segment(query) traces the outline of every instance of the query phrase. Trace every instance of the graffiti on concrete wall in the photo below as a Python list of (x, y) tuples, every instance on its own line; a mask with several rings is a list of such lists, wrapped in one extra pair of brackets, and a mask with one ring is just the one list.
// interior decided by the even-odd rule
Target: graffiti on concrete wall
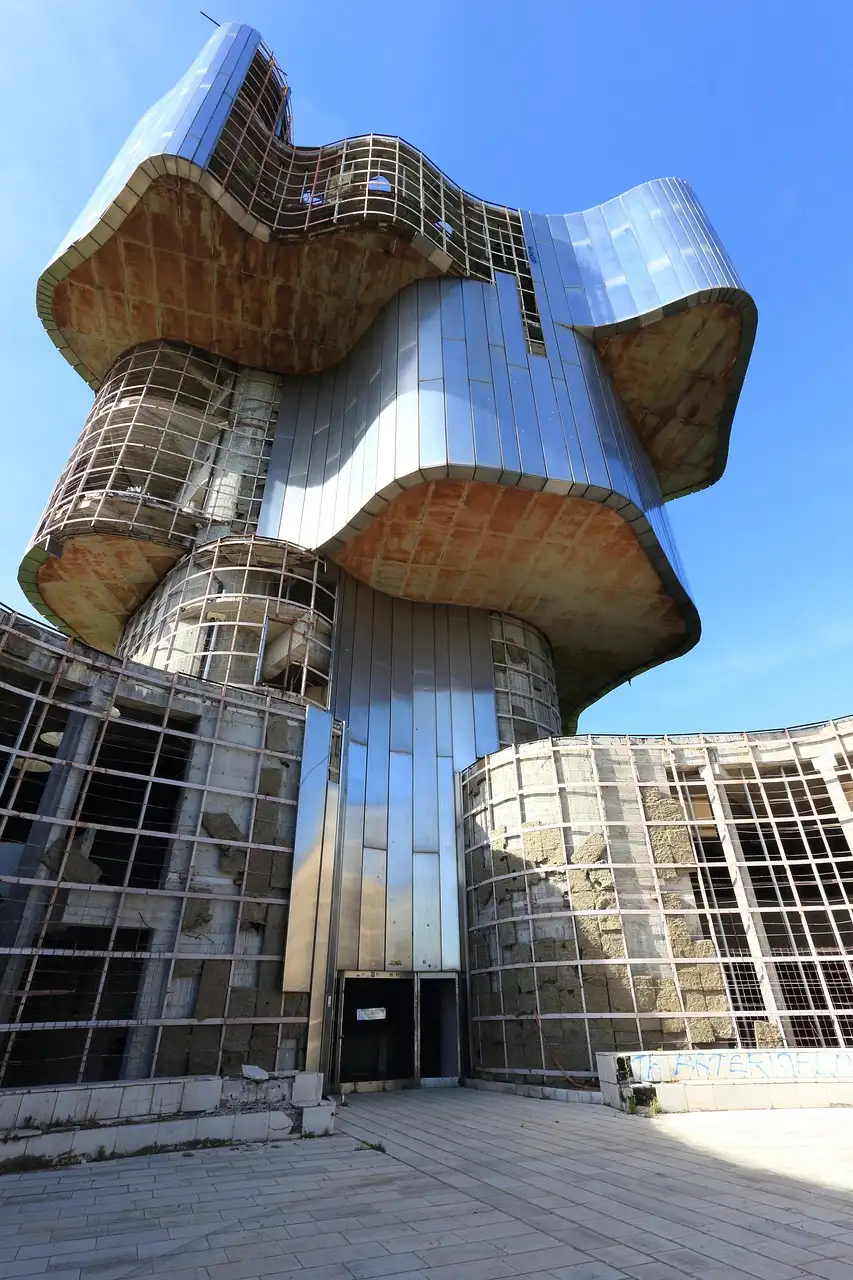
[(796, 1050), (748, 1051), (695, 1051), (679, 1053), (643, 1053), (630, 1055), (631, 1073), (633, 1080), (646, 1083), (686, 1082), (704, 1083), (728, 1081), (780, 1081), (853, 1080), (853, 1050)]

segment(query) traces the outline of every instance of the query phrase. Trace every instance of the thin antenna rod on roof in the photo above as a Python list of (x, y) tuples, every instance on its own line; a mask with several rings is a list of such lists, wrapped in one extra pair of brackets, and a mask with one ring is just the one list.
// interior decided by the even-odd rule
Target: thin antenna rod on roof
[(203, 11), (199, 10), (201, 16), (212, 22), (215, 26), (219, 27), (221, 24), (214, 19), (209, 15)]

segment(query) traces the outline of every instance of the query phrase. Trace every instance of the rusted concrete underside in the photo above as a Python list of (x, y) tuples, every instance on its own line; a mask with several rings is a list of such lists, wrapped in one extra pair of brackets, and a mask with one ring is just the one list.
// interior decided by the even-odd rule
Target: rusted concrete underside
[(605, 337), (598, 336), (595, 342), (658, 476), (664, 498), (703, 487), (722, 473), (728, 449), (728, 432), (721, 433), (718, 424), (724, 417), (724, 404), (731, 391), (733, 370), (741, 352), (743, 323), (742, 313), (728, 303), (704, 303), (643, 327)]
[(390, 231), (367, 228), (342, 229), (286, 242), (253, 238), (196, 184), (169, 175), (154, 182), (110, 238), (57, 285), (53, 294), (53, 315), (64, 339), (99, 384), (119, 355), (132, 346), (156, 338), (184, 341), (244, 364), (280, 373), (314, 373), (334, 364), (349, 351), (387, 301), (409, 282), (440, 273), (403, 238)]
[(569, 722), (585, 705), (632, 674), (689, 649), (699, 638), (699, 619), (685, 593), (670, 595), (627, 521), (613, 509), (585, 499), (474, 482), (440, 480), (406, 491), (336, 553), (337, 562), (353, 576), (390, 595), (436, 603), (456, 603), (509, 613), (539, 626), (553, 645), (562, 713)]
[(128, 536), (96, 533), (74, 535), (64, 541), (61, 558), (51, 554), (38, 570), (36, 581), (39, 594), (50, 611), (61, 619), (70, 632), (102, 652), (113, 653), (126, 620), (139, 606), (158, 582), (184, 552), (180, 548)]
[[(284, 241), (255, 239), (195, 182), (167, 175), (154, 181), (115, 232), (52, 290), (52, 314), (60, 334), (97, 385), (124, 350), (155, 338), (189, 342), (237, 362), (280, 373), (312, 373), (331, 367), (348, 353), (388, 300), (409, 283), (441, 272), (391, 229), (349, 227)], [(704, 302), (650, 324), (615, 333), (591, 333), (658, 475), (665, 498), (710, 484), (721, 473), (728, 445), (728, 431), (720, 432), (724, 401), (734, 392), (742, 341), (743, 316), (733, 305)]]

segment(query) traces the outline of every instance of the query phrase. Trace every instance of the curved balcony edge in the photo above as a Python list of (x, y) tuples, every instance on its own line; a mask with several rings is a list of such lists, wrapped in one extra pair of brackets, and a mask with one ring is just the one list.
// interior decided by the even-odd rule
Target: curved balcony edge
[[(113, 359), (106, 313), (100, 319), (105, 337), (93, 339), (87, 355), (82, 336), (54, 314), (55, 289), (104, 248), (159, 180), (183, 181), (205, 194), (250, 241), (269, 243), (271, 252), (315, 243), (319, 232), (358, 233), (398, 244), (396, 266), (375, 287), (367, 311), (320, 350), (310, 334), (300, 347), (293, 334), (279, 335), (258, 359), (222, 346), (244, 343), (245, 330), (210, 307), (200, 326), (218, 336), (207, 345), (199, 332), (172, 332), (170, 326), (190, 328), (190, 315), (160, 299), (159, 284), (151, 285), (144, 305), (130, 307), (145, 330), (111, 337), (121, 347), (158, 337), (196, 343), (236, 360), (285, 373), (316, 371), (344, 356), (389, 298), (419, 276), (442, 273), (493, 282), (496, 271), (516, 274), (528, 351), (543, 354), (565, 325), (590, 338), (604, 359), (661, 481), (665, 500), (714, 484), (725, 466), (732, 420), (754, 340), (758, 312), (688, 183), (672, 178), (656, 179), (579, 213), (545, 216), (485, 203), (452, 183), (420, 151), (398, 139), (370, 134), (317, 148), (294, 148), (289, 138), (289, 88), (255, 30), (231, 23), (216, 32), (182, 81), (142, 119), (39, 282), (36, 301), (40, 317), (56, 346), (89, 384), (97, 388), (102, 374), (92, 353), (100, 342)], [(664, 341), (668, 362), (687, 379), (686, 396), (696, 420), (684, 426), (654, 368)], [(689, 348), (716, 308), (732, 332), (708, 341), (698, 355)], [(335, 300), (320, 291), (300, 296), (300, 308), (322, 307), (315, 320), (324, 334)], [(97, 304), (99, 285), (91, 275), (79, 280), (81, 310)], [(304, 161), (297, 177), (272, 181), (283, 165), (282, 154)], [(274, 329), (269, 300), (247, 324), (255, 330)], [(706, 307), (698, 323), (672, 326), (676, 316)], [(264, 106), (263, 93), (281, 102), (276, 121)], [(324, 259), (313, 264), (318, 279), (327, 271), (326, 250), (313, 250)], [(421, 164), (421, 187), (410, 190), (414, 160)], [(160, 269), (153, 259), (145, 272), (159, 281)], [(132, 298), (129, 278), (117, 290)], [(677, 431), (665, 430), (674, 411)], [(673, 456), (670, 438), (682, 441)]]

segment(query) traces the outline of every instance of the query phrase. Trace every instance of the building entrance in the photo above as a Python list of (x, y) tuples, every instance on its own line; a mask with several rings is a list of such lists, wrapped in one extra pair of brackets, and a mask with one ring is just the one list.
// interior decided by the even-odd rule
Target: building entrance
[(335, 1082), (343, 1092), (364, 1091), (457, 1083), (459, 1076), (459, 1052), (457, 974), (402, 974), (353, 972), (340, 975), (338, 995), (338, 1028)]

